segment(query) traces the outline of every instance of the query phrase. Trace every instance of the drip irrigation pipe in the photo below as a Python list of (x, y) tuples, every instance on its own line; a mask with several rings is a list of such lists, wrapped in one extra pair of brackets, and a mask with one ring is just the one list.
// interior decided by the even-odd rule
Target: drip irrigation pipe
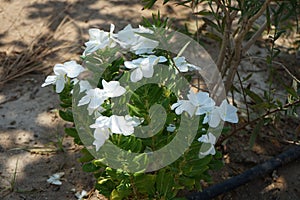
[(193, 193), (188, 196), (187, 195), (187, 199), (192, 200), (208, 200), (213, 198), (219, 195), (230, 191), (237, 188), (238, 187), (245, 184), (250, 181), (258, 177), (264, 176), (266, 174), (271, 172), (277, 168), (294, 160), (298, 158), (300, 158), (300, 146), (295, 146), (273, 158), (248, 170), (241, 174), (237, 176), (231, 178), (221, 183), (212, 186), (208, 188), (201, 192), (197, 192)]

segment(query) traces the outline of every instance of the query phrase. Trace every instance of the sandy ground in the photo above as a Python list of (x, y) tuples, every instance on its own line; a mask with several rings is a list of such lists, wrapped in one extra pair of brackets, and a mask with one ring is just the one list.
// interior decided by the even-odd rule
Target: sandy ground
[[(11, 200), (24, 199), (28, 200), (51, 199), (76, 199), (74, 193), (83, 190), (90, 191), (90, 199), (104, 199), (101, 195), (93, 191), (94, 180), (92, 175), (82, 172), (81, 167), (76, 159), (80, 157), (80, 147), (73, 144), (72, 139), (64, 135), (63, 128), (69, 125), (58, 118), (57, 111), (59, 107), (57, 96), (50, 88), (43, 88), (39, 87), (44, 82), (45, 74), (38, 72), (28, 74), (8, 82), (0, 87), (0, 199)], [(57, 49), (54, 53), (49, 54), (42, 62), (44, 66), (49, 66), (49, 70), (43, 71), (48, 73), (52, 70), (52, 66), (58, 62), (63, 62), (69, 59), (78, 59), (78, 55), (82, 52), (81, 46), (86, 39), (88, 28), (95, 27), (108, 30), (111, 22), (116, 24), (117, 31), (129, 23), (136, 25), (141, 22), (141, 16), (150, 17), (152, 12), (142, 10), (141, 4), (136, 0), (131, 1), (81, 0), (29, 0), (25, 1), (11, 0), (2, 0), (0, 4), (0, 18), (1, 22), (0, 35), (0, 48), (1, 56), (12, 56), (18, 52), (23, 52), (32, 46), (32, 43), (40, 44), (46, 36), (53, 35), (52, 39), (47, 43), (51, 49)], [(279, 136), (289, 141), (299, 139), (300, 134), (295, 136), (295, 130), (300, 121), (290, 119), (282, 122), (276, 130), (265, 129), (266, 135), (274, 137), (259, 137), (252, 151), (246, 148), (249, 140), (249, 134), (240, 134), (230, 139), (224, 147), (226, 167), (214, 175), (216, 182), (220, 182), (272, 157), (286, 149), (290, 146), (275, 138), (274, 132), (278, 132)], [(275, 171), (236, 190), (222, 196), (218, 199), (300, 199), (300, 163), (296, 161)], [(176, 24), (183, 24), (185, 19), (190, 18), (188, 11), (179, 7), (173, 9), (169, 7), (162, 7), (161, 11), (162, 15), (168, 13), (177, 19)], [(61, 186), (54, 186), (46, 182), (49, 176), (58, 172), (64, 172)], [(294, 66), (298, 62), (293, 62), (294, 57), (291, 55), (290, 66)], [(265, 76), (263, 75), (254, 78), (257, 79)]]

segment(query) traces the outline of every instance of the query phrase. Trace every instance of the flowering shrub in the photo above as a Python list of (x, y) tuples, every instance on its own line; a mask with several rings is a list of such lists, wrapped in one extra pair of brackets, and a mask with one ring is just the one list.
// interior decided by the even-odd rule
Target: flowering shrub
[(85, 146), (82, 151), (85, 155), (79, 160), (84, 163), (83, 170), (89, 172), (94, 172), (97, 179), (96, 188), (103, 194), (113, 199), (121, 199), (133, 197), (137, 199), (151, 198), (162, 199), (170, 199), (176, 196), (179, 190), (186, 189), (190, 190), (194, 189), (201, 190), (200, 180), (210, 181), (208, 170), (216, 170), (222, 166), (221, 155), (215, 148), (216, 141), (225, 122), (238, 123), (237, 109), (224, 99), (218, 106), (210, 93), (191, 86), (193, 74), (205, 68), (189, 63), (187, 58), (183, 55), (191, 41), (182, 43), (179, 51), (175, 53), (166, 49), (174, 34), (166, 34), (165, 28), (139, 26), (139, 28), (133, 28), (129, 25), (117, 33), (113, 33), (115, 26), (111, 24), (110, 33), (97, 29), (89, 29), (90, 38), (82, 55), (82, 65), (74, 61), (65, 62), (54, 66), (54, 75), (48, 76), (42, 86), (54, 85), (55, 91), (60, 94), (61, 105), (60, 116), (67, 121), (74, 122), (76, 128), (66, 128), (65, 132), (74, 138), (75, 143)]

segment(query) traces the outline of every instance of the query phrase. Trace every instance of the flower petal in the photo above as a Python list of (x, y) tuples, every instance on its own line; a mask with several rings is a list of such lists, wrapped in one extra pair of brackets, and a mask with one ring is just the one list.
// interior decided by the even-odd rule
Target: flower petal
[(178, 115), (182, 114), (183, 111), (187, 111), (191, 118), (193, 116), (196, 110), (196, 107), (191, 103), (189, 102), (191, 101), (185, 100), (178, 100), (178, 102), (172, 105), (171, 108), (173, 111), (175, 108), (175, 113)]
[(61, 93), (63, 91), (65, 84), (65, 79), (64, 75), (58, 75), (56, 81), (56, 93)]
[(111, 126), (111, 119), (109, 117), (105, 116), (99, 116), (96, 120), (94, 124), (90, 125), (90, 128), (110, 128)]
[(218, 108), (216, 108), (212, 110), (209, 114), (209, 123), (208, 121), (209, 126), (214, 128), (218, 126), (220, 123), (221, 119), (219, 115)]
[(170, 132), (174, 132), (176, 130), (176, 126), (173, 124), (169, 124), (167, 127), (167, 131)]
[(91, 98), (89, 105), (90, 108), (95, 109), (102, 105), (104, 102), (108, 97), (106, 95), (105, 91), (98, 88), (94, 88), (96, 89), (89, 90)]
[(82, 80), (79, 82), (80, 89), (80, 93), (81, 93), (85, 91), (92, 89), (92, 87), (88, 81)]
[(130, 134), (134, 133), (134, 128), (132, 124), (126, 120), (124, 116), (121, 116), (113, 115), (110, 117), (111, 121), (111, 129), (112, 133), (121, 134), (126, 135), (124, 136), (132, 135)]
[(103, 78), (102, 83), (103, 87), (105, 92), (108, 97), (117, 97), (123, 95), (126, 91), (126, 89), (124, 87), (120, 86), (120, 85), (119, 81), (114, 81), (106, 82)]
[(209, 146), (208, 150), (204, 152), (199, 151), (201, 152), (199, 152), (199, 157), (202, 158), (204, 156), (211, 155), (215, 155), (216, 151), (215, 150), (214, 145), (210, 144), (205, 144), (206, 147), (206, 145)]
[(79, 102), (78, 105), (79, 106), (85, 105), (89, 103), (91, 99), (89, 95), (86, 95), (82, 97)]
[(125, 67), (129, 69), (134, 69), (139, 67), (139, 65), (136, 65), (134, 62), (130, 61), (125, 61), (124, 64)]
[(96, 147), (96, 151), (98, 151), (100, 148), (105, 142), (109, 137), (110, 133), (108, 128), (96, 128), (94, 132), (94, 136), (95, 140), (94, 139), (93, 145), (97, 146)]
[(237, 109), (237, 108), (229, 104), (228, 103), (226, 100), (223, 100), (220, 106), (218, 111), (219, 111), (220, 118), (224, 121), (230, 122), (232, 123), (236, 123), (238, 122)]
[(133, 70), (131, 74), (130, 78), (132, 82), (136, 82), (140, 81), (143, 77), (143, 74), (141, 69), (140, 68), (136, 68), (138, 69)]
[(142, 66), (141, 71), (142, 69), (143, 76), (147, 78), (151, 78), (153, 76), (154, 72), (153, 66), (149, 65), (144, 65), (146, 66)]
[(79, 74), (85, 70), (82, 66), (75, 61), (69, 61), (64, 63), (65, 70), (66, 72), (68, 77), (73, 78), (77, 77)]
[(66, 74), (65, 67), (63, 64), (56, 64), (53, 69), (53, 70), (56, 76), (57, 75), (65, 75)]
[(55, 75), (49, 75), (51, 76), (47, 76), (44, 83), (40, 86), (43, 87), (47, 86), (51, 84), (54, 84), (56, 81), (57, 76)]

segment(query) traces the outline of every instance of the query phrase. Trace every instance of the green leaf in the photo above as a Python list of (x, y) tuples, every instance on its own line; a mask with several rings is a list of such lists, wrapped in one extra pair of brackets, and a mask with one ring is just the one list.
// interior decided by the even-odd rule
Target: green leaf
[(245, 93), (255, 102), (253, 103), (259, 104), (257, 103), (262, 103), (263, 101), (263, 100), (260, 96), (253, 92), (249, 89), (248, 88), (244, 88)]
[(246, 77), (243, 77), (242, 82), (244, 82), (248, 80), (252, 77), (253, 73), (248, 74)]
[(65, 128), (65, 130), (64, 128), (65, 132), (67, 135), (76, 138), (74, 137), (78, 137), (78, 133), (76, 129), (74, 128)]
[(70, 109), (66, 109), (66, 111), (59, 110), (59, 114), (62, 119), (69, 122), (74, 122), (73, 115), (72, 111)]
[(141, 109), (128, 103), (127, 104), (127, 105), (129, 108), (130, 115), (131, 114), (135, 116), (142, 117), (141, 114)]
[(143, 5), (144, 3), (144, 8), (142, 9), (151, 9), (156, 2), (158, 0), (142, 0)]
[(286, 86), (285, 84), (284, 86), (285, 90), (293, 97), (297, 99), (300, 97), (298, 95), (294, 88)]
[(221, 159), (222, 157), (222, 153), (218, 151), (217, 151), (215, 155), (214, 156), (215, 159)]
[(276, 41), (282, 34), (286, 32), (286, 30), (281, 30), (277, 32), (274, 37), (274, 41)]
[(211, 15), (211, 12), (207, 10), (202, 10), (193, 14), (198, 15), (206, 16)]
[(65, 133), (70, 136), (73, 137), (75, 143), (81, 145), (83, 144), (80, 138), (76, 129), (74, 128), (65, 128)]
[(116, 170), (109, 167), (106, 167), (105, 171), (107, 175), (113, 179), (119, 179), (117, 175), (117, 171)]
[(185, 168), (189, 170), (185, 170), (184, 175), (188, 176), (189, 177), (195, 177), (199, 176), (206, 171), (209, 170), (209, 166), (208, 165), (201, 167), (191, 167), (188, 169), (189, 168)]
[(105, 196), (108, 197), (110, 196), (115, 187), (115, 185), (111, 179), (109, 178), (103, 178), (101, 175), (101, 177), (97, 179), (97, 183), (96, 183), (95, 187), (99, 192), (100, 193)]
[(147, 174), (135, 173), (133, 177), (134, 182), (134, 186), (139, 192), (143, 194), (147, 194), (151, 196), (155, 194), (155, 185), (156, 175), (151, 174)]
[(85, 163), (82, 167), (83, 171), (86, 172), (94, 172), (100, 169), (100, 168), (96, 166), (91, 162), (87, 163)]
[(221, 42), (222, 40), (222, 38), (218, 36), (218, 35), (211, 32), (207, 32), (205, 35), (205, 36), (218, 42)]
[(115, 188), (111, 193), (110, 199), (113, 200), (122, 200), (123, 198), (120, 194)]
[(282, 51), (278, 48), (273, 48), (274, 54), (273, 53), (273, 58), (277, 57), (280, 53)]
[(156, 190), (160, 197), (164, 197), (164, 199), (170, 199), (176, 196), (177, 192), (178, 191), (173, 189), (177, 186), (174, 180), (173, 174), (165, 171), (167, 170), (161, 169), (163, 170), (159, 170), (159, 171), (156, 178)]
[(89, 162), (93, 160), (94, 158), (94, 156), (85, 148), (84, 147), (81, 151), (81, 153), (84, 155), (77, 160), (82, 163), (87, 162)]
[(220, 32), (220, 30), (217, 24), (211, 20), (207, 18), (203, 18), (203, 20), (206, 24), (214, 29), (219, 32)]
[(252, 149), (254, 145), (256, 139), (259, 134), (259, 133), (261, 129), (264, 124), (264, 120), (262, 120), (264, 119), (260, 120), (253, 130), (252, 134), (251, 135), (249, 142), (249, 147)]
[(125, 186), (121, 183), (117, 188), (112, 191), (110, 198), (112, 200), (121, 200), (125, 198), (132, 193), (131, 188), (129, 186)]
[(195, 183), (196, 183), (194, 178), (192, 178), (184, 176), (180, 176), (179, 179), (179, 184), (185, 186), (186, 189), (190, 190), (194, 189)]
[(209, 164), (209, 168), (213, 170), (220, 170), (224, 165), (224, 163), (220, 160), (212, 160)]

